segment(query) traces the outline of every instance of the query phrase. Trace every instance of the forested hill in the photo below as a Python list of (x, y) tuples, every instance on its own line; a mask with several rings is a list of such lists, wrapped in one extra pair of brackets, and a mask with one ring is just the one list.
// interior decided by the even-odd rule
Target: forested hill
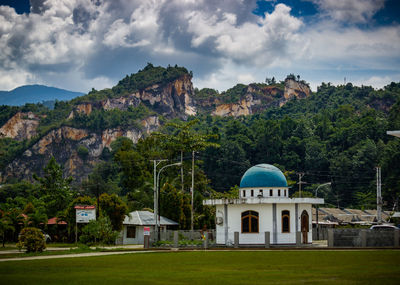
[(36, 103), (46, 101), (50, 101), (52, 102), (56, 100), (62, 101), (63, 100), (70, 100), (76, 97), (84, 95), (83, 93), (70, 91), (62, 89), (41, 85), (25, 85), (14, 89), (10, 91), (0, 91), (0, 105), (20, 106), (29, 103)]
[[(196, 187), (200, 202), (201, 197), (226, 191), (238, 184), (246, 169), (257, 163), (275, 164), (282, 169), (290, 180), (295, 181), (297, 172), (305, 172), (306, 190), (311, 192), (319, 183), (332, 182), (332, 187), (320, 190), (330, 205), (351, 207), (369, 207), (375, 203), (375, 166), (382, 165), (383, 191), (387, 207), (392, 207), (400, 194), (400, 141), (386, 135), (387, 130), (400, 129), (400, 83), (393, 83), (380, 90), (365, 86), (358, 87), (351, 84), (336, 86), (323, 83), (315, 93), (311, 92), (307, 83), (292, 75), (281, 81), (269, 80), (265, 83), (239, 84), (222, 93), (208, 88), (199, 90), (193, 87), (191, 80), (193, 75), (183, 67), (158, 67), (148, 64), (144, 69), (121, 80), (115, 87), (98, 91), (94, 89), (88, 94), (66, 102), (57, 102), (53, 111), (40, 104), (30, 104), (20, 107), (2, 106), (0, 110), (0, 162), (1, 183), (18, 183), (0, 189), (0, 200), (28, 186), (18, 186), (22, 179), (32, 180), (32, 174), (42, 175), (43, 169), (52, 156), (63, 166), (65, 176), (73, 176), (76, 189), (87, 192), (91, 185), (99, 185), (100, 189), (117, 193), (129, 200), (131, 209), (151, 208), (152, 170), (151, 159), (158, 158), (180, 159), (181, 151), (184, 162), (184, 185), (176, 176), (178, 172), (170, 168), (163, 179), (169, 182), (167, 191), (186, 190), (190, 187), (190, 152), (196, 149)], [(193, 147), (201, 145), (196, 140), (212, 142), (220, 147)], [(292, 193), (298, 188), (294, 183)], [(152, 135), (157, 130), (159, 135)]]

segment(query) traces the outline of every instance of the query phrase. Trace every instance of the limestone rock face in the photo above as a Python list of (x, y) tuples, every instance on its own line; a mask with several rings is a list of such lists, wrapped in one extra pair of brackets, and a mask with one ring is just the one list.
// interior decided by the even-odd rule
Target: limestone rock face
[(73, 119), (76, 113), (77, 114), (81, 114), (90, 115), (93, 109), (93, 105), (90, 103), (83, 103), (75, 106), (74, 108), (70, 113), (67, 119)]
[(48, 150), (48, 146), (51, 144), (55, 143), (59, 144), (65, 140), (69, 140), (78, 141), (87, 136), (88, 136), (88, 134), (85, 130), (77, 129), (69, 127), (63, 127), (58, 129), (50, 131), (49, 133), (42, 138), (32, 147), (33, 151), (38, 153), (41, 154), (45, 154)]
[[(119, 137), (124, 136), (130, 138), (135, 144), (142, 136), (142, 132), (134, 128), (123, 130), (119, 128), (113, 129), (106, 129), (101, 134), (95, 133), (90, 133), (86, 130), (73, 128), (65, 126), (51, 131), (30, 148), (25, 151), (22, 155), (9, 164), (0, 176), (0, 182), (4, 181), (8, 178), (13, 177), (19, 179), (27, 179), (32, 180), (33, 173), (42, 174), (42, 170), (48, 162), (51, 156), (55, 157), (58, 163), (63, 165), (64, 176), (73, 176), (77, 183), (83, 180), (92, 170), (94, 165), (98, 162), (105, 147), (110, 148), (111, 143)], [(89, 152), (87, 158), (80, 157), (77, 151), (79, 145), (87, 148)]]
[(15, 139), (21, 141), (26, 139), (30, 139), (36, 135), (36, 130), (38, 126), (40, 121), (40, 117), (36, 115), (31, 112), (26, 113), (18, 112), (5, 123), (0, 129), (0, 137), (6, 137)]
[(137, 107), (140, 103), (140, 101), (135, 97), (131, 96), (127, 98), (125, 97), (124, 97), (109, 99), (102, 101), (102, 108), (105, 110), (118, 109), (123, 110), (127, 110), (129, 106)]
[(141, 125), (143, 126), (143, 129), (146, 134), (149, 134), (157, 130), (160, 126), (159, 120), (158, 116), (154, 115), (152, 116), (150, 116), (141, 121)]
[(193, 87), (190, 75), (184, 75), (174, 81), (161, 86), (157, 84), (146, 88), (143, 90), (132, 94), (142, 102), (149, 106), (154, 110), (162, 115), (170, 118), (175, 117), (179, 117), (184, 118), (188, 115), (196, 115), (196, 108), (192, 100), (193, 92)]
[(237, 102), (229, 103), (221, 103), (221, 100), (218, 98), (208, 99), (202, 102), (202, 106), (208, 109), (214, 105), (214, 110), (211, 111), (211, 114), (217, 116), (233, 116), (235, 117), (249, 115), (262, 111), (272, 106), (277, 106), (279, 102), (283, 96), (282, 90), (277, 87), (273, 86), (260, 86), (256, 84), (251, 84), (247, 87), (245, 95)]
[(292, 79), (286, 79), (285, 82), (284, 96), (284, 100), (280, 102), (280, 106), (283, 106), (287, 101), (296, 97), (298, 99), (302, 99), (307, 97), (310, 95), (311, 91), (308, 85), (305, 84)]
[(130, 139), (135, 143), (142, 137), (142, 133), (140, 131), (133, 129), (123, 130), (119, 128), (115, 128), (117, 129), (107, 129), (102, 132), (101, 139), (102, 148), (107, 147), (111, 149), (111, 143), (121, 136), (126, 137)]
[(308, 97), (311, 91), (307, 84), (290, 79), (285, 80), (285, 87), (283, 93), (282, 89), (275, 85), (262, 86), (257, 84), (250, 84), (247, 88), (245, 94), (237, 102), (227, 103), (221, 103), (220, 98), (208, 98), (204, 100), (198, 100), (198, 103), (203, 110), (211, 110), (211, 114), (217, 116), (233, 116), (235, 117), (245, 115), (250, 115), (267, 109), (271, 107), (282, 106), (290, 100), (294, 98), (301, 99)]
[(251, 106), (255, 104), (254, 103), (252, 95), (248, 94), (250, 95), (246, 95), (246, 98), (239, 101), (241, 102), (237, 103), (223, 104), (217, 106), (215, 110), (215, 111), (212, 112), (212, 115), (221, 116), (231, 116), (235, 117), (244, 115), (248, 115), (252, 114)]

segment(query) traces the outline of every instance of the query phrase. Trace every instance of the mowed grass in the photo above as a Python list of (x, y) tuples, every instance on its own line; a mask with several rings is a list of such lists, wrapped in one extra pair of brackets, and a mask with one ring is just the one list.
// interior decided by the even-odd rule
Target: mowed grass
[(71, 258), (43, 260), (0, 262), (0, 284), (6, 284), (177, 284), (267, 284), (295, 284), (304, 283), (327, 284), (400, 284), (400, 251), (390, 250), (336, 251), (225, 251), (213, 252), (209, 251), (138, 253), (108, 256)]

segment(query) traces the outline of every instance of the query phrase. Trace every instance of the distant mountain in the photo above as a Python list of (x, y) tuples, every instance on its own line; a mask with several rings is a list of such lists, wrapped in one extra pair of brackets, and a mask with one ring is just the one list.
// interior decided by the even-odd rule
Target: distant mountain
[(70, 91), (53, 87), (50, 87), (42, 85), (24, 85), (26, 86), (21, 86), (10, 91), (0, 91), (0, 105), (5, 105), (16, 106), (23, 105), (26, 103), (40, 103), (44, 101), (49, 101), (60, 100), (58, 101), (70, 100), (76, 97), (84, 95), (84, 93)]

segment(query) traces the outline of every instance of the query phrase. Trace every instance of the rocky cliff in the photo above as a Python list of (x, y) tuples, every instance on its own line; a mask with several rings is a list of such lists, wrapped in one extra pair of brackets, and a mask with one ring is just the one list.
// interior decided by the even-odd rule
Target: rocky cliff
[(168, 117), (178, 117), (185, 118), (189, 115), (196, 115), (196, 108), (192, 99), (194, 91), (190, 75), (185, 75), (165, 85), (153, 85), (145, 89), (130, 95), (130, 97), (134, 96), (153, 110), (162, 115)]
[(40, 117), (31, 112), (26, 113), (18, 112), (5, 123), (0, 129), (0, 138), (5, 137), (12, 138), (19, 141), (30, 139), (36, 135), (36, 130), (38, 126), (40, 121)]
[(214, 98), (207, 100), (199, 100), (199, 108), (204, 108), (210, 110), (212, 107), (211, 113), (212, 115), (221, 116), (233, 116), (235, 117), (245, 115), (249, 115), (263, 111), (271, 107), (282, 106), (290, 100), (294, 98), (301, 99), (308, 97), (310, 95), (311, 91), (308, 85), (288, 78), (285, 82), (283, 90), (277, 86), (273, 85), (266, 85), (252, 84), (248, 85), (243, 96), (237, 102), (229, 103), (222, 103), (220, 98)]
[[(73, 176), (78, 182), (87, 176), (91, 171), (93, 167), (101, 158), (104, 148), (111, 148), (111, 143), (121, 136), (127, 137), (136, 143), (138, 139), (155, 131), (160, 127), (159, 115), (165, 118), (178, 118), (185, 119), (189, 116), (204, 113), (219, 116), (244, 116), (260, 112), (268, 108), (281, 106), (293, 98), (303, 99), (311, 94), (308, 86), (295, 80), (287, 79), (284, 85), (251, 84), (246, 87), (244, 84), (238, 97), (226, 97), (224, 93), (219, 96), (213, 96), (206, 98), (199, 98), (195, 96), (190, 74), (183, 74), (168, 82), (163, 82), (151, 85), (133, 92), (124, 92), (119, 96), (114, 95), (102, 100), (79, 100), (72, 106), (72, 110), (66, 118), (66, 124), (73, 125), (71, 120), (77, 115), (89, 116), (97, 109), (107, 111), (118, 109), (124, 112), (143, 104), (151, 111), (151, 115), (135, 122), (134, 126), (129, 126), (102, 129), (95, 131), (67, 126), (61, 120), (58, 125), (65, 125), (62, 127), (50, 130), (40, 138), (35, 138), (35, 143), (25, 150), (21, 156), (16, 158), (4, 169), (0, 170), (0, 183), (11, 177), (19, 179), (32, 179), (32, 173), (41, 174), (43, 168), (52, 155), (64, 166), (64, 175)], [(19, 112), (8, 120), (6, 124), (0, 128), (0, 137), (8, 137), (19, 141), (31, 139), (36, 136), (41, 117), (31, 112), (27, 113)], [(87, 154), (83, 154), (79, 150), (87, 149)]]
[(295, 98), (299, 99), (303, 99), (309, 96), (311, 93), (309, 86), (301, 82), (291, 79), (286, 79), (285, 82), (284, 87), (285, 85), (284, 94), (284, 100), (280, 102), (280, 106), (282, 106), (289, 100)]
[[(24, 152), (22, 156), (17, 158), (4, 169), (0, 174), (0, 183), (5, 181), (9, 178), (26, 179), (32, 180), (33, 173), (42, 174), (42, 170), (49, 160), (51, 156), (55, 157), (58, 163), (63, 164), (64, 176), (72, 176), (79, 182), (90, 173), (93, 167), (101, 158), (104, 148), (110, 148), (113, 141), (122, 136), (130, 138), (135, 143), (146, 133), (150, 133), (159, 127), (158, 116), (151, 116), (141, 121), (143, 131), (134, 127), (126, 129), (117, 128), (113, 129), (106, 129), (99, 133), (92, 132), (82, 129), (78, 129), (66, 126), (52, 130), (40, 139), (31, 147)], [(80, 146), (85, 148), (89, 151), (86, 157), (79, 154), (78, 149)]]

